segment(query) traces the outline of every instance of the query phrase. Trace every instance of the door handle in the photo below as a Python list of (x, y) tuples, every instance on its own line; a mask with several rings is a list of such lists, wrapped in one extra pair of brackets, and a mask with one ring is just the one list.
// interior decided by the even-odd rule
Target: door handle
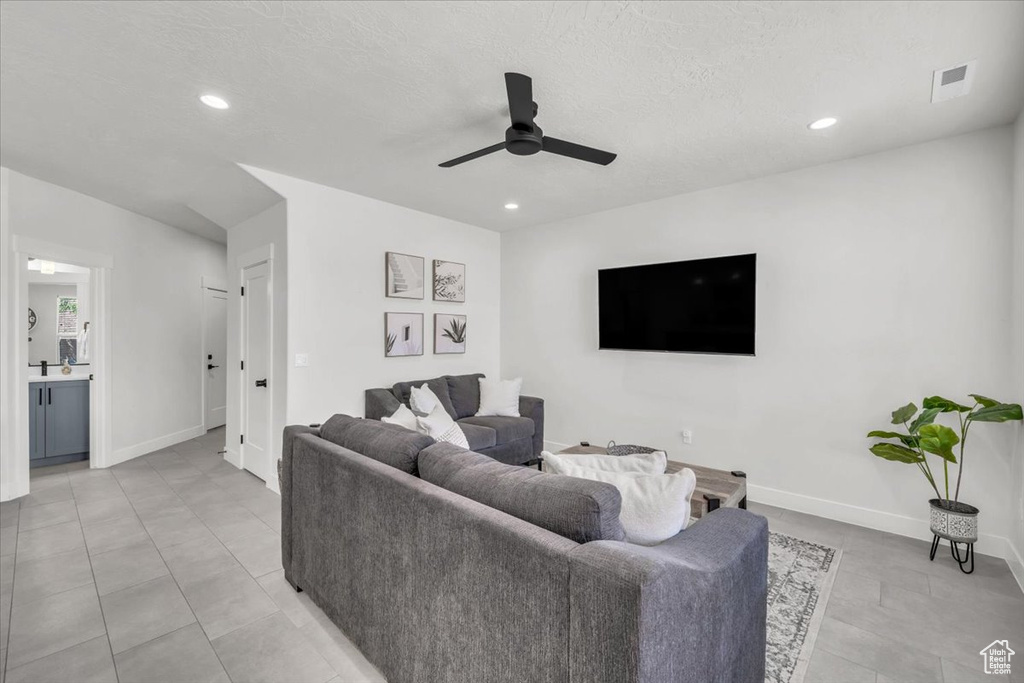
[(267, 386), (267, 381), (266, 379), (262, 379), (260, 380), (256, 380), (255, 382), (255, 386), (257, 387), (261, 387), (266, 388)]
[(208, 364), (207, 369), (210, 370), (220, 367), (220, 366), (212, 364)]

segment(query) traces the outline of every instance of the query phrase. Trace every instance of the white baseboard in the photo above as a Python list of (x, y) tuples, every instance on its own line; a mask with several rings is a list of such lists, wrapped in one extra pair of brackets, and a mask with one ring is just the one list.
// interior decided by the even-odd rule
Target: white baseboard
[[(748, 483), (748, 500), (872, 529), (896, 534), (930, 542), (933, 537), (929, 529), (928, 519), (919, 519), (788, 492)], [(1008, 542), (1006, 538), (989, 534), (980, 534), (974, 550), (978, 553), (1008, 559)]]
[(269, 477), (266, 482), (266, 488), (267, 488), (280, 496), (280, 489), (279, 482), (276, 470), (276, 466), (277, 462), (275, 460), (275, 470), (273, 476)]
[(206, 434), (202, 424), (194, 427), (153, 439), (149, 441), (116, 450), (112, 454), (106, 466), (116, 465), (126, 461), (182, 442)]
[(242, 466), (241, 461), (241, 456), (237, 449), (230, 446), (225, 447), (224, 459), (229, 463), (237, 468), (241, 469)]
[(1015, 548), (1008, 540), (1006, 544), (1007, 550), (1005, 558), (1009, 567), (1022, 591), (1024, 591), (1024, 557), (1022, 557), (1020, 549)]

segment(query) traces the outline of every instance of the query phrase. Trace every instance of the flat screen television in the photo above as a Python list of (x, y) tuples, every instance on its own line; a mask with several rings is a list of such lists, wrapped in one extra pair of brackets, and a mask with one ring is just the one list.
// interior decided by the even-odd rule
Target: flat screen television
[(719, 354), (755, 355), (756, 253), (733, 256), (605, 269), (599, 270), (599, 345), (601, 349)]

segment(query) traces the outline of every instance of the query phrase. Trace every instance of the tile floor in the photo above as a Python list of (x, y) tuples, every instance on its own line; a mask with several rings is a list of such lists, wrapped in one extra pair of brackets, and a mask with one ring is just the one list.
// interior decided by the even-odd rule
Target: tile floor
[[(769, 518), (769, 529), (843, 549), (840, 566), (804, 683), (898, 683), (919, 681), (933, 683), (978, 683), (998, 678), (984, 674), (980, 650), (996, 639), (1007, 639), (1018, 653), (1024, 645), (1024, 596), (1004, 560), (978, 555), (974, 575), (961, 575), (944, 542), (932, 563), (928, 560), (929, 543), (768, 506), (751, 504), (751, 509)], [(997, 677), (1007, 683), (1024, 682), (1024, 657), (1009, 677)]]
[(203, 436), (105, 470), (90, 470), (83, 463), (32, 470), (31, 495), (0, 505), (0, 683), (133, 682), (145, 683), (230, 682), (360, 683), (385, 680), (305, 595), (297, 593), (284, 581), (280, 558), (280, 498), (255, 477), (224, 462), (217, 452), (224, 444), (223, 428)]
[[(280, 499), (254, 477), (225, 463), (216, 452), (224, 440), (222, 429), (104, 471), (70, 465), (33, 471), (32, 494), (0, 506), (0, 683), (118, 681), (185, 683), (193, 681), (352, 683), (385, 680), (308, 598), (287, 586), (280, 565)], [(978, 555), (975, 575), (962, 576), (943, 547), (932, 564), (926, 543), (753, 503), (751, 509), (769, 518), (770, 529), (844, 549), (840, 568), (804, 683), (892, 683), (908, 681), (963, 683), (991, 680), (982, 671), (979, 650), (992, 641), (1007, 638), (1019, 653), (1024, 645), (1024, 596), (1003, 561)], [(1007, 683), (1024, 683), (1023, 659)]]

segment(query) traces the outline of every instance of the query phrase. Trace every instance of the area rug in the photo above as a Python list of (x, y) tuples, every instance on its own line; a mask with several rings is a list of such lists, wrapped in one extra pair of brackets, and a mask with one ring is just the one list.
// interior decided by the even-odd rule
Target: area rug
[(768, 573), (766, 683), (802, 683), (839, 565), (841, 550), (791, 537), (780, 533), (770, 533)]

